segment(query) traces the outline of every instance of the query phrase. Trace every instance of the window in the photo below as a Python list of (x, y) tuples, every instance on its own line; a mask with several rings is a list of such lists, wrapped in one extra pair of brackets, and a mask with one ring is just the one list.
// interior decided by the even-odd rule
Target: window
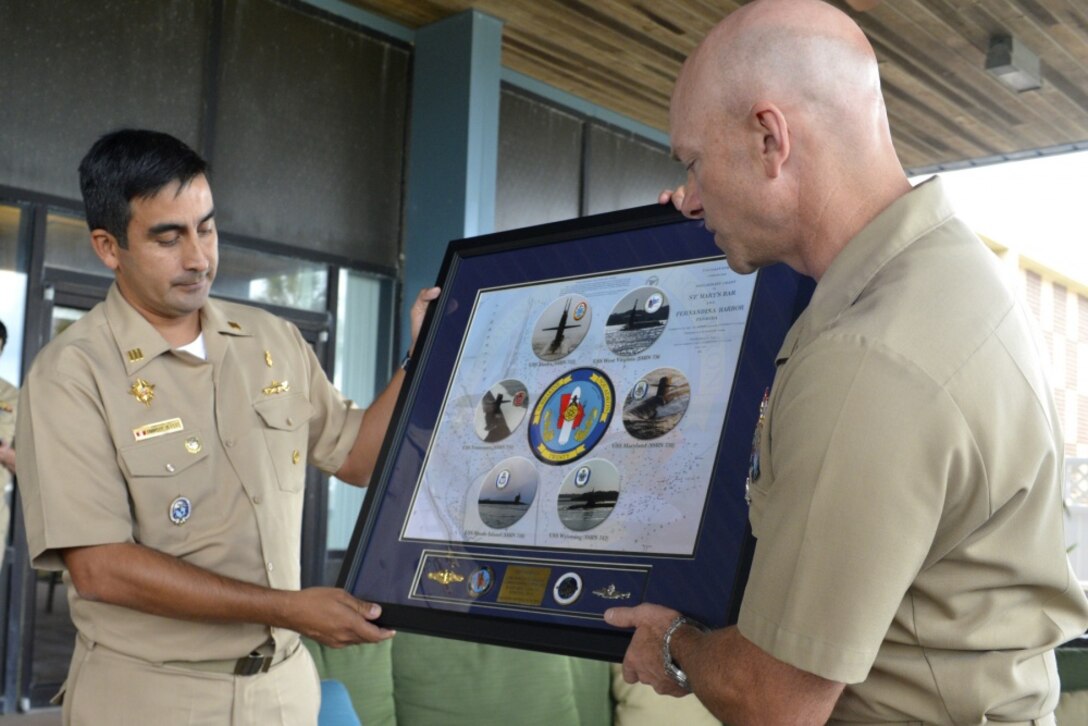
[[(390, 369), (390, 348), (388, 343), (392, 333), (391, 283), (385, 279), (343, 269), (340, 273), (334, 384), (346, 396), (365, 408), (381, 389)], [(349, 543), (365, 494), (365, 489), (345, 484), (334, 477), (330, 477), (328, 496), (327, 544), (328, 551), (345, 550)]]

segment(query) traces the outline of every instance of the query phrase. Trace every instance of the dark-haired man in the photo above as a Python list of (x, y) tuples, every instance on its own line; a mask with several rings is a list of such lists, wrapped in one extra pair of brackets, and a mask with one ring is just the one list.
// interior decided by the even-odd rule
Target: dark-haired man
[(624, 662), (624, 676), (678, 696), (690, 688), (717, 717), (732, 724), (1053, 724), (1059, 688), (1053, 647), (1085, 631), (1088, 603), (1066, 559), (1061, 500), (1063, 445), (1058, 416), (1027, 314), (1004, 283), (993, 255), (954, 213), (938, 179), (911, 187), (893, 148), (874, 51), (857, 24), (833, 5), (815, 0), (753, 0), (720, 22), (687, 60), (677, 81), (669, 110), (672, 149), (688, 171), (685, 188), (670, 197), (688, 216), (703, 219), (734, 270), (745, 274), (777, 262), (818, 280), (810, 305), (791, 329), (776, 359), (776, 376), (758, 430), (759, 462), (750, 475), (751, 524), (757, 543), (737, 626), (709, 632), (672, 610), (651, 604), (609, 610), (608, 623), (636, 629)]
[[(386, 639), (393, 634), (372, 624), (380, 609), (335, 588), (299, 588), (299, 545), (306, 461), (351, 483), (364, 484), (374, 465), (403, 375), (401, 371), (365, 413), (340, 397), (295, 326), (252, 307), (208, 299), (218, 259), (215, 211), (204, 160), (179, 140), (153, 131), (121, 130), (98, 140), (80, 164), (80, 181), (94, 250), (116, 279), (105, 300), (46, 347), (37, 358), (23, 386), (19, 427), (20, 469), (30, 551), (35, 566), (68, 572), (70, 608), (78, 637), (64, 696), (65, 724), (314, 724), (319, 696), (317, 673), (298, 633), (332, 646)], [(412, 311), (414, 333), (436, 289), (420, 292)]]

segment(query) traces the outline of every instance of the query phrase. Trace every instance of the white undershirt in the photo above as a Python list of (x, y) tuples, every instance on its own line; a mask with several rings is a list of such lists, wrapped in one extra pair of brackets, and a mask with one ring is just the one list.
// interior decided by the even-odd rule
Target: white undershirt
[(201, 332), (195, 340), (188, 344), (180, 347), (177, 350), (186, 352), (202, 359), (206, 360), (207, 356), (203, 332)]

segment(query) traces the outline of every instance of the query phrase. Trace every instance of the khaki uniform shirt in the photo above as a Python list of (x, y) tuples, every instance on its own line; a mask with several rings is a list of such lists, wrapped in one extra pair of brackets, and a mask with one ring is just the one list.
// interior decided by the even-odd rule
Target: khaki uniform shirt
[[(33, 566), (61, 570), (60, 548), (133, 541), (227, 577), (277, 589), (300, 588), (300, 535), (306, 460), (327, 472), (337, 471), (354, 443), (363, 414), (334, 389), (295, 326), (252, 307), (210, 300), (200, 313), (208, 360), (169, 348), (164, 338), (112, 287), (106, 299), (41, 351), (23, 385), (18, 430), (20, 484)], [(74, 587), (68, 587), (72, 619), (84, 638), (150, 662), (240, 658), (268, 639), (271, 630), (264, 625), (179, 621), (80, 598)], [(296, 633), (272, 628), (278, 651), (294, 647)]]
[[(0, 440), (11, 445), (14, 439), (18, 393), (18, 389), (4, 379), (0, 379)], [(11, 519), (7, 491), (12, 482), (12, 473), (0, 463), (0, 565), (2, 565), (4, 551)]]
[(761, 473), (751, 485), (751, 523), (758, 542), (738, 624), (743, 635), (774, 657), (821, 676), (848, 684), (831, 722), (957, 724), (1028, 720), (1051, 713), (1060, 693), (1052, 647), (1086, 631), (1088, 603), (1068, 564), (1062, 514), (1063, 445), (1054, 403), (1029, 319), (1002, 281), (995, 257), (951, 211), (938, 181), (930, 181), (897, 201), (853, 239), (834, 261), (784, 343), (761, 434)]

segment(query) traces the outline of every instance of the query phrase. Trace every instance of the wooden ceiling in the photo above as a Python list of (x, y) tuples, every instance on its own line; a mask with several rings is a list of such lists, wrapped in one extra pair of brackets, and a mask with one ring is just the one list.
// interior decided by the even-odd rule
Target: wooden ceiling
[[(855, 17), (873, 44), (879, 59), (892, 129), (903, 165), (910, 170), (1011, 155), (1088, 141), (1088, 1), (1079, 0), (831, 0), (833, 4)], [(666, 132), (671, 87), (684, 59), (717, 21), (744, 3), (737, 0), (348, 0), (354, 4), (414, 29), (472, 7), (503, 20), (503, 63), (507, 67)], [(1010, 34), (1041, 58), (1043, 85), (1040, 89), (1015, 94), (983, 70), (991, 34)]]

